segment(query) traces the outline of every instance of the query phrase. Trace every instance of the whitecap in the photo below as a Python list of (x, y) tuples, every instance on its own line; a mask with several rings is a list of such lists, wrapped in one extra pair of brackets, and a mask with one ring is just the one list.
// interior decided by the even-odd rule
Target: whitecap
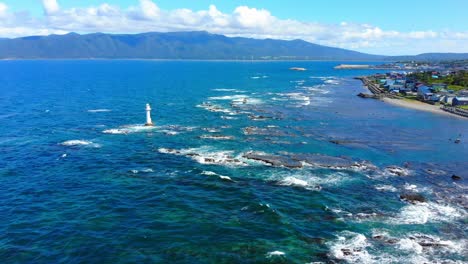
[(271, 251), (273, 252), (269, 252), (265, 255), (269, 258), (276, 256), (284, 256), (285, 254), (284, 252), (280, 251)]
[(111, 112), (111, 110), (109, 109), (91, 109), (89, 110), (86, 111), (92, 113), (107, 112)]
[(327, 175), (316, 175), (307, 171), (301, 171), (299, 172), (277, 173), (272, 173), (273, 175), (268, 179), (271, 181), (275, 181), (279, 185), (288, 186), (292, 186), (301, 187), (310, 190), (321, 190), (322, 186), (335, 186), (341, 184), (349, 179), (346, 173), (340, 172), (334, 172)]
[(233, 136), (217, 135), (204, 135), (200, 136), (201, 139), (205, 139), (222, 140), (233, 140), (234, 138)]
[(241, 95), (229, 95), (225, 96), (220, 96), (210, 97), (207, 99), (214, 100), (241, 100), (249, 98), (247, 97), (249, 96)]
[(98, 148), (100, 147), (100, 145), (95, 143), (91, 141), (85, 140), (66, 140), (68, 141), (61, 142), (60, 145), (67, 146), (88, 146)]
[(237, 90), (235, 89), (230, 89), (222, 88), (218, 88), (216, 89), (212, 89), (213, 91), (228, 92), (232, 92)]
[(340, 82), (336, 80), (334, 80), (328, 79), (330, 80), (325, 80), (324, 83), (333, 85), (337, 85), (341, 83)]
[(397, 192), (398, 190), (397, 188), (391, 185), (385, 185), (381, 184), (383, 185), (376, 185), (375, 188), (376, 190), (383, 191), (393, 192)]
[(225, 120), (235, 120), (240, 119), (238, 117), (228, 116), (226, 116), (222, 115), (221, 118)]
[(308, 186), (308, 182), (304, 180), (299, 179), (289, 176), (291, 177), (286, 177), (286, 178), (280, 181), (279, 182), (280, 185), (291, 186), (307, 187)]
[(137, 133), (148, 132), (156, 129), (160, 127), (154, 126), (134, 125), (126, 125), (128, 126), (123, 126), (119, 128), (109, 129), (103, 131), (103, 133), (108, 134), (128, 134)]
[(197, 105), (197, 107), (202, 108), (211, 112), (218, 112), (227, 114), (232, 115), (236, 115), (236, 113), (228, 109), (224, 108), (221, 106), (214, 104), (212, 104), (208, 102), (204, 102), (201, 104)]
[(422, 203), (410, 204), (403, 207), (398, 215), (390, 220), (391, 223), (396, 224), (425, 224), (429, 222), (448, 222), (465, 217), (467, 212), (460, 208), (453, 207), (448, 205), (444, 205), (438, 204), (431, 202), (426, 202)]
[(228, 176), (220, 175), (214, 172), (210, 171), (203, 171), (201, 174), (209, 176), (218, 176), (220, 179), (228, 181), (234, 181)]
[(385, 176), (407, 176), (411, 174), (411, 171), (405, 168), (400, 167), (396, 166), (389, 166), (384, 169), (383, 174)]
[(234, 156), (234, 151), (220, 151), (208, 146), (204, 146), (202, 147), (177, 150), (173, 149), (161, 148), (157, 149), (160, 153), (177, 155), (184, 156), (188, 157), (201, 164), (210, 165), (222, 165), (231, 167), (234, 166), (249, 166), (242, 157), (241, 155)]
[(333, 258), (346, 261), (350, 263), (370, 263), (374, 262), (373, 256), (368, 253), (367, 249), (370, 245), (367, 240), (365, 236), (361, 234), (347, 231), (343, 231), (338, 237), (336, 241), (329, 243), (330, 247), (330, 254)]
[(413, 252), (417, 254), (421, 254), (423, 249), (423, 248), (420, 244), (413, 240), (408, 238), (404, 238), (406, 239), (401, 239), (398, 243), (399, 249), (409, 252)]

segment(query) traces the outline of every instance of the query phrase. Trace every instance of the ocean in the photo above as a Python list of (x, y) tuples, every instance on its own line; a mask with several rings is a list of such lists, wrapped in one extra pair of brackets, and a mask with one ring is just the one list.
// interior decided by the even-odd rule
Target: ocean
[[(464, 119), (397, 107), (377, 100), (358, 98), (357, 94), (367, 90), (352, 77), (376, 73), (370, 70), (333, 70), (334, 66), (345, 62), (231, 62), (115, 60), (0, 61), (0, 258), (2, 263), (341, 263), (461, 263), (467, 260), (467, 233), (468, 121)], [(145, 127), (145, 103), (151, 104), (154, 127)], [(305, 67), (308, 71), (291, 71), (289, 67)]]

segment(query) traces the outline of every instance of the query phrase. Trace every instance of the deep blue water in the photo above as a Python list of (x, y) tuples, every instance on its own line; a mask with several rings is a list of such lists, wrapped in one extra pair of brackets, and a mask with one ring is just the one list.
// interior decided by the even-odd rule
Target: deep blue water
[[(162, 61), (85, 61), (0, 61), (0, 258), (3, 263), (278, 263), (342, 262), (361, 263), (411, 263), (453, 261), (466, 262), (467, 234), (468, 120), (397, 107), (375, 100), (360, 99), (356, 94), (367, 90), (351, 77), (373, 73), (332, 69), (341, 62), (200, 62)], [(402, 201), (399, 194), (418, 193), (426, 199), (424, 203)], [(144, 128), (146, 103), (151, 103), (154, 127)], [(288, 70), (292, 66), (307, 67), (308, 71), (300, 72)], [(461, 176), (461, 180), (455, 181), (450, 177), (454, 174)], [(260, 157), (270, 163), (252, 159)]]

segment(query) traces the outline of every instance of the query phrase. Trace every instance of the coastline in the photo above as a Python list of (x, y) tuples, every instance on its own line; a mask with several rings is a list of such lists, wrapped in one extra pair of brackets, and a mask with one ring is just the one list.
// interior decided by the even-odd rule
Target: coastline
[(410, 100), (406, 100), (395, 98), (390, 98), (384, 93), (374, 84), (368, 81), (367, 77), (355, 77), (362, 81), (365, 88), (373, 94), (379, 96), (378, 99), (386, 103), (401, 107), (403, 107), (416, 110), (429, 112), (442, 115), (456, 117), (463, 119), (467, 119), (467, 117), (446, 111), (445, 111), (438, 106), (429, 104), (414, 100), (408, 101)]
[(409, 101), (400, 99), (396, 99), (385, 97), (381, 99), (386, 103), (391, 104), (397, 106), (413, 109), (423, 111), (430, 112), (435, 114), (439, 114), (448, 116), (457, 117), (463, 118), (464, 117), (442, 110), (439, 106), (433, 105), (432, 105), (417, 101)]

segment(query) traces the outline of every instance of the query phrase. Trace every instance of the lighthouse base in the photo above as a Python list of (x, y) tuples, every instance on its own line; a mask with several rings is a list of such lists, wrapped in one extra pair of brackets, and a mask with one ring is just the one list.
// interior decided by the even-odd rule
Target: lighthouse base
[(154, 124), (152, 123), (147, 123), (143, 126), (154, 126)]

